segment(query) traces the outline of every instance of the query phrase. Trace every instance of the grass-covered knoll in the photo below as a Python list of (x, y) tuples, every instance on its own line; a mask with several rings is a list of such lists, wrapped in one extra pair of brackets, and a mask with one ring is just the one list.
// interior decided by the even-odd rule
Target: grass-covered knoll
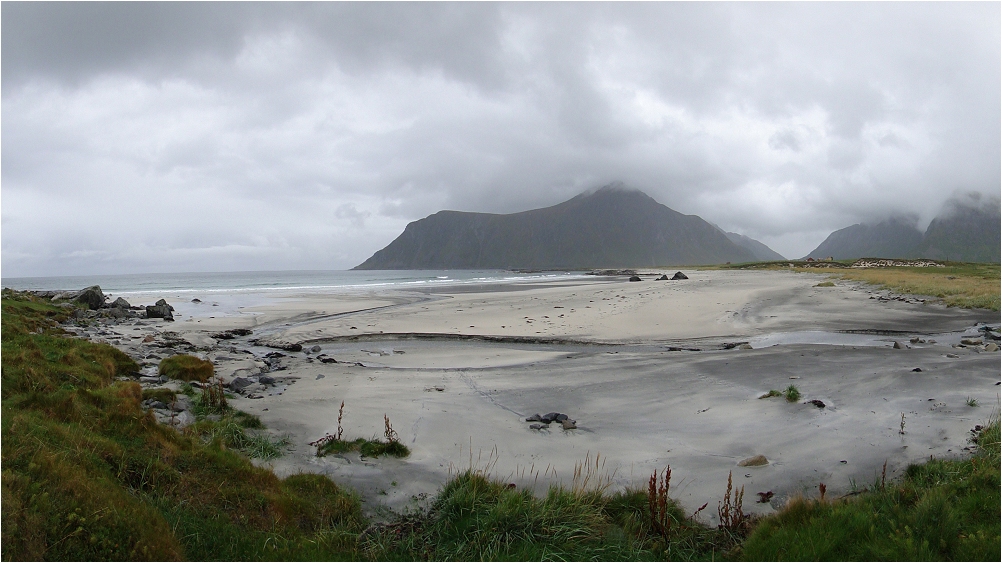
[(660, 534), (652, 523), (647, 492), (635, 490), (608, 494), (596, 489), (552, 487), (542, 499), (528, 491), (485, 476), (482, 472), (467, 470), (447, 483), (427, 513), (406, 516), (365, 536), (360, 543), (367, 556), (379, 560), (522, 560), (709, 560), (720, 556), (734, 546), (739, 537), (726, 530), (709, 528), (695, 523), (673, 502), (668, 503), (668, 519), (675, 524), (668, 536)]
[(837, 267), (826, 268), (808, 267), (805, 262), (782, 261), (719, 266), (715, 269), (778, 269), (789, 270), (789, 264), (794, 264), (795, 271), (830, 274), (846, 279), (866, 282), (901, 293), (940, 297), (946, 305), (967, 308), (981, 308), (1000, 311), (1000, 265), (995, 263), (941, 262), (945, 267), (920, 267), (898, 266), (863, 268), (850, 268), (851, 262), (833, 262)]
[(976, 439), (978, 449), (974, 456), (968, 459), (938, 460), (910, 466), (901, 482), (883, 483), (878, 480), (869, 492), (842, 500), (794, 500), (780, 513), (762, 520), (741, 547), (741, 557), (748, 560), (944, 560), (997, 561), (1002, 558), (1000, 528), (1000, 476), (999, 423), (997, 417)]
[(204, 421), (181, 432), (157, 423), (152, 413), (141, 410), (142, 390), (134, 381), (116, 381), (116, 377), (134, 372), (136, 364), (112, 347), (64, 337), (53, 321), (66, 314), (65, 309), (6, 293), (2, 302), (2, 549), (4, 560), (289, 559), (334, 559), (355, 557), (355, 538), (364, 526), (358, 499), (321, 475), (300, 475), (281, 480), (268, 470), (257, 468), (229, 445), (227, 435), (205, 440)]
[(214, 372), (213, 364), (209, 361), (203, 360), (197, 357), (185, 354), (180, 354), (163, 359), (159, 365), (158, 371), (159, 375), (168, 377), (170, 379), (175, 379), (188, 382), (193, 381), (206, 382), (213, 376)]

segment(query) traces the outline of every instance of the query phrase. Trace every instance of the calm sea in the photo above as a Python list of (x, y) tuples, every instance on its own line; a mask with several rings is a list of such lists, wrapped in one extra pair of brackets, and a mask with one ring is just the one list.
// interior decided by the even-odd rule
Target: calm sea
[(182, 312), (198, 316), (190, 303), (193, 298), (216, 307), (212, 313), (218, 315), (237, 314), (243, 308), (273, 301), (281, 297), (309, 294), (366, 294), (384, 291), (418, 291), (459, 286), (473, 287), (567, 280), (584, 277), (582, 272), (519, 273), (501, 270), (400, 270), (396, 271), (278, 271), (108, 275), (23, 278), (1, 278), (0, 283), (3, 287), (21, 290), (74, 290), (99, 284), (104, 293), (114, 298), (121, 296), (133, 304), (151, 304), (159, 298), (165, 298), (173, 305), (180, 305)]
[(201, 292), (224, 293), (274, 291), (288, 292), (365, 291), (385, 289), (401, 289), (474, 284), (499, 284), (533, 282), (576, 278), (585, 274), (578, 272), (554, 273), (523, 273), (501, 270), (395, 270), (391, 271), (275, 271), (239, 272), (175, 273), (16, 278), (4, 277), (0, 282), (3, 287), (22, 290), (72, 290), (99, 284), (105, 293), (124, 295), (137, 293), (176, 292), (197, 293)]

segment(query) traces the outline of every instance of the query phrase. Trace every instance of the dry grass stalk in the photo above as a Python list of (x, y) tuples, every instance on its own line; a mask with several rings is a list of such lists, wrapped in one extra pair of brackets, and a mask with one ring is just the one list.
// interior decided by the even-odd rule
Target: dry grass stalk
[(749, 516), (743, 512), (742, 507), (744, 491), (743, 485), (740, 489), (735, 489), (732, 502), (732, 472), (729, 472), (726, 493), (723, 502), (718, 505), (719, 527), (734, 532), (740, 531), (748, 525), (749, 521)]
[(343, 430), (342, 426), (343, 412), (345, 404), (343, 400), (339, 409), (337, 424), (337, 430), (336, 439), (340, 441), (343, 436)]
[(605, 470), (605, 459), (601, 457), (601, 453), (597, 453), (593, 462), (590, 456), (590, 452), (586, 452), (586, 459), (582, 462), (576, 462), (572, 479), (572, 491), (577, 494), (592, 491), (602, 493), (612, 485), (615, 471), (610, 475)]
[(217, 378), (210, 382), (202, 388), (201, 397), (203, 405), (213, 412), (222, 412), (228, 407), (222, 380), (223, 379)]
[(670, 488), (671, 469), (669, 464), (665, 469), (660, 479), (657, 470), (652, 474), (649, 480), (648, 493), (648, 503), (652, 527), (667, 541), (671, 533), (672, 521), (668, 513), (668, 492)]
[(399, 438), (396, 432), (392, 427), (388, 416), (384, 413), (384, 436), (390, 444), (397, 442)]

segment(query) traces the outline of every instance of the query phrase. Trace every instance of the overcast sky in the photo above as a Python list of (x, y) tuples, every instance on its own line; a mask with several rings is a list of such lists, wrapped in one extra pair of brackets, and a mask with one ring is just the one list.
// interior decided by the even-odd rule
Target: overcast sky
[(2, 276), (200, 271), (351, 268), (394, 239), (409, 222), (443, 209), (507, 213), (551, 205), (615, 180), (639, 189), (670, 207), (762, 241), (787, 257), (803, 257), (835, 229), (896, 214), (914, 214), (923, 229), (955, 191), (1000, 194), (1002, 100), (999, 2), (963, 3), (448, 3), (386, 4), (26, 3), (2, 2)]

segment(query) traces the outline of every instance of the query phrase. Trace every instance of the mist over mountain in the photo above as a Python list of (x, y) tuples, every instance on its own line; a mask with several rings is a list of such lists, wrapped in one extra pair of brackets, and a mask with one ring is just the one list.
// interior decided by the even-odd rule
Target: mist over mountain
[(876, 224), (856, 224), (833, 232), (814, 250), (807, 256), (815, 258), (833, 257), (838, 260), (853, 259), (863, 257), (901, 258), (911, 256), (923, 239), (923, 233), (916, 227), (914, 218), (892, 218)]
[(766, 245), (756, 240), (741, 234), (730, 232), (724, 232), (728, 239), (732, 242), (750, 251), (758, 261), (768, 261), (785, 260), (785, 257), (776, 252)]
[(807, 256), (815, 258), (833, 257), (842, 260), (866, 257), (893, 258), (921, 258), (973, 262), (1000, 262), (1000, 233), (1002, 229), (1002, 216), (999, 199), (973, 192), (957, 195), (948, 200), (939, 214), (929, 225), (924, 233), (918, 229), (913, 218), (892, 218), (876, 224), (858, 224), (835, 231)]
[(940, 214), (929, 225), (921, 242), (912, 255), (936, 259), (976, 262), (1000, 262), (1002, 231), (1002, 208), (999, 197), (985, 197), (975, 192), (949, 200)]
[(682, 214), (669, 208), (642, 192), (617, 183), (584, 193), (555, 206), (510, 214), (500, 214), (442, 211), (409, 224), (400, 236), (354, 269), (558, 269), (577, 270), (597, 268), (653, 267), (672, 265), (757, 261), (754, 253), (730, 240), (726, 234), (698, 216)]

